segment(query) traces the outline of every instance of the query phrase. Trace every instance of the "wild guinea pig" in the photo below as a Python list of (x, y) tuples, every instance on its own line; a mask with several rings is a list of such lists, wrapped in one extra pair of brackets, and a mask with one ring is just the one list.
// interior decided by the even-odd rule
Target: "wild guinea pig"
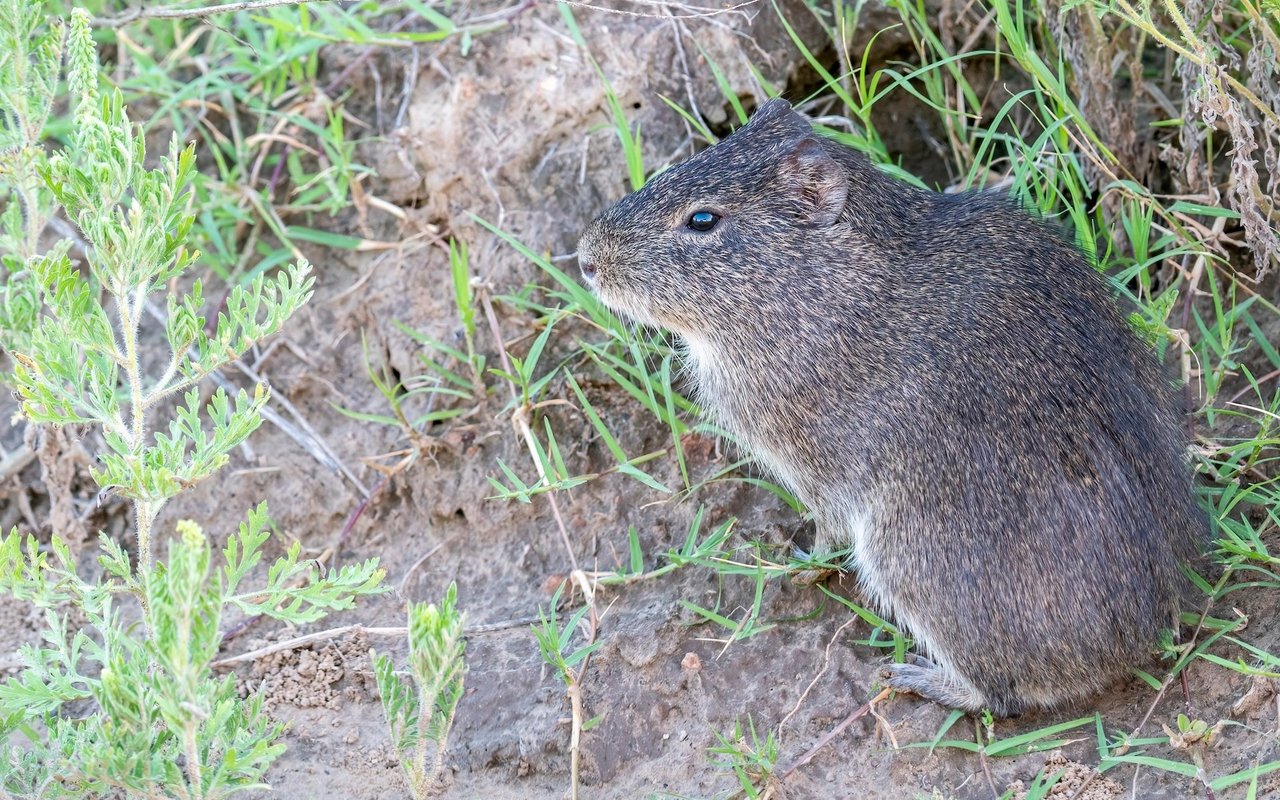
[(884, 669), (884, 684), (955, 708), (1009, 716), (1093, 695), (1151, 655), (1161, 629), (1173, 626), (1185, 583), (1179, 564), (1197, 555), (1207, 536), (1206, 518), (1196, 503), (1175, 394), (1157, 359), (1129, 328), (1107, 283), (1069, 242), (1004, 198), (990, 193), (939, 194), (906, 186), (874, 168), (864, 156), (816, 133), (786, 101), (775, 98), (728, 138), (657, 176), (595, 219), (580, 239), (578, 256), (583, 276), (606, 306), (638, 322), (668, 329), (679, 336), (700, 403), (752, 456), (807, 505), (817, 522), (817, 552), (847, 549), (865, 597), (912, 636), (922, 657)]

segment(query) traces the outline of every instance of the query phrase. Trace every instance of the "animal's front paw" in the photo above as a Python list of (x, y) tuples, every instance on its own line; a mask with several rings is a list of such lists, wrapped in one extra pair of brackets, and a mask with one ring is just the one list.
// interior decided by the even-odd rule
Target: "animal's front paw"
[(879, 678), (882, 684), (896, 692), (914, 694), (945, 706), (975, 713), (980, 711), (987, 705), (981, 693), (960, 681), (954, 679), (926, 658), (913, 654), (907, 654), (908, 663), (887, 664), (879, 670)]
[(885, 686), (897, 692), (915, 694), (926, 696), (919, 688), (927, 686), (936, 676), (937, 666), (931, 661), (917, 654), (907, 652), (904, 663), (888, 663), (879, 670), (878, 677)]

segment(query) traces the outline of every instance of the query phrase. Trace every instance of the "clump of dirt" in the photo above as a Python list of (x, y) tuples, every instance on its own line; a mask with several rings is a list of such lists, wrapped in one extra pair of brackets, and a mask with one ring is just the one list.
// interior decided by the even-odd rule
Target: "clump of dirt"
[[(1074, 800), (1115, 800), (1123, 796), (1125, 788), (1112, 779), (1105, 777), (1089, 766), (1070, 760), (1059, 754), (1055, 754), (1044, 763), (1043, 772), (1047, 776), (1063, 773), (1045, 797), (1050, 798), (1070, 798)], [(1028, 792), (1020, 779), (1009, 786), (1009, 790), (1013, 791), (1012, 800), (1027, 800)]]
[[(242, 676), (239, 685), (242, 697), (258, 690), (263, 693), (267, 710), (272, 713), (282, 704), (303, 708), (327, 708), (338, 711), (347, 702), (364, 702), (377, 697), (369, 656), (369, 642), (362, 632), (358, 631), (352, 635), (314, 647), (283, 650), (271, 653), (255, 660), (247, 676)], [(285, 629), (269, 639), (250, 642), (252, 649), (268, 646), (272, 639), (280, 641), (292, 638), (293, 631)]]

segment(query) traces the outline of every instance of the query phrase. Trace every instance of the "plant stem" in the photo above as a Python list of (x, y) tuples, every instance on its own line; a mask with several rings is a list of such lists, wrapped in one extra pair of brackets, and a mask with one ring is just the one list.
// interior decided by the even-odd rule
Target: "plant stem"
[(582, 726), (582, 702), (581, 689), (577, 681), (571, 673), (566, 670), (566, 677), (569, 678), (567, 692), (571, 702), (572, 718), (570, 755), (571, 759), (571, 800), (578, 800), (579, 796), (580, 748), (580, 741)]
[(23, 175), (16, 183), (15, 187), (24, 211), (24, 221), (26, 229), (26, 241), (22, 243), (23, 247), (19, 254), (24, 260), (36, 254), (38, 250), (40, 235), (44, 227), (44, 220), (38, 215), (38, 206), (33, 198), (36, 193), (29, 184), (27, 175)]
[(451, 707), (447, 715), (441, 728), (442, 734), (437, 743), (436, 752), (436, 756), (433, 774), (438, 777), (443, 773), (443, 761), (446, 748), (447, 738), (447, 732), (451, 730), (457, 706), (455, 702)]
[(1170, 17), (1174, 22), (1186, 44), (1195, 49), (1195, 55), (1199, 57), (1201, 64), (1205, 58), (1205, 46), (1199, 40), (1183, 15), (1172, 0), (1164, 0), (1163, 4)]
[(188, 780), (190, 784), (190, 800), (202, 800), (203, 796), (202, 785), (202, 774), (196, 737), (196, 724), (188, 723), (184, 729), (184, 746), (187, 765)]
[(426, 682), (419, 680), (419, 710), (417, 722), (417, 738), (413, 769), (410, 778), (410, 786), (415, 800), (427, 797), (428, 778), (426, 770), (428, 733), (430, 719), (434, 715), (435, 703), (434, 687), (429, 688)]
[[(140, 579), (150, 572), (152, 560), (150, 546), (150, 535), (156, 514), (156, 510), (149, 501), (137, 499), (134, 503), (138, 548), (138, 567)], [(147, 601), (144, 593), (142, 599), (145, 612), (147, 605)]]
[[(117, 297), (124, 351), (124, 367), (128, 378), (131, 400), (130, 404), (131, 424), (128, 436), (130, 450), (135, 456), (142, 450), (145, 431), (145, 405), (142, 387), (140, 356), (138, 349), (138, 330), (139, 320), (122, 286)], [(138, 569), (140, 578), (145, 578), (151, 569), (150, 533), (156, 510), (146, 498), (137, 497), (134, 502), (138, 545)], [(137, 290), (145, 297), (145, 284)], [(136, 308), (141, 311), (141, 303)]]

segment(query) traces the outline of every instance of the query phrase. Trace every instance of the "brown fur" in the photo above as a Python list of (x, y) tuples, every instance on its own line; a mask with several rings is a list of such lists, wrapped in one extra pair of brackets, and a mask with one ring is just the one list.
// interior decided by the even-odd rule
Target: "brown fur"
[[(1072, 245), (1003, 198), (988, 194), (940, 195), (897, 183), (852, 150), (819, 136), (785, 101), (773, 100), (728, 139), (663, 173), (595, 219), (581, 239), (578, 260), (603, 302), (641, 322), (665, 327), (682, 336), (701, 402), (745, 447), (808, 505), (819, 524), (818, 550), (849, 547), (863, 587), (875, 604), (910, 632), (929, 659), (888, 668), (887, 684), (955, 707), (1005, 716), (1094, 694), (1150, 653), (1160, 630), (1172, 624), (1184, 582), (1178, 566), (1202, 546), (1207, 524), (1194, 499), (1179, 418), (1164, 372), (1119, 314), (1107, 285)], [(689, 228), (690, 215), (705, 209), (721, 217), (709, 232)]]

